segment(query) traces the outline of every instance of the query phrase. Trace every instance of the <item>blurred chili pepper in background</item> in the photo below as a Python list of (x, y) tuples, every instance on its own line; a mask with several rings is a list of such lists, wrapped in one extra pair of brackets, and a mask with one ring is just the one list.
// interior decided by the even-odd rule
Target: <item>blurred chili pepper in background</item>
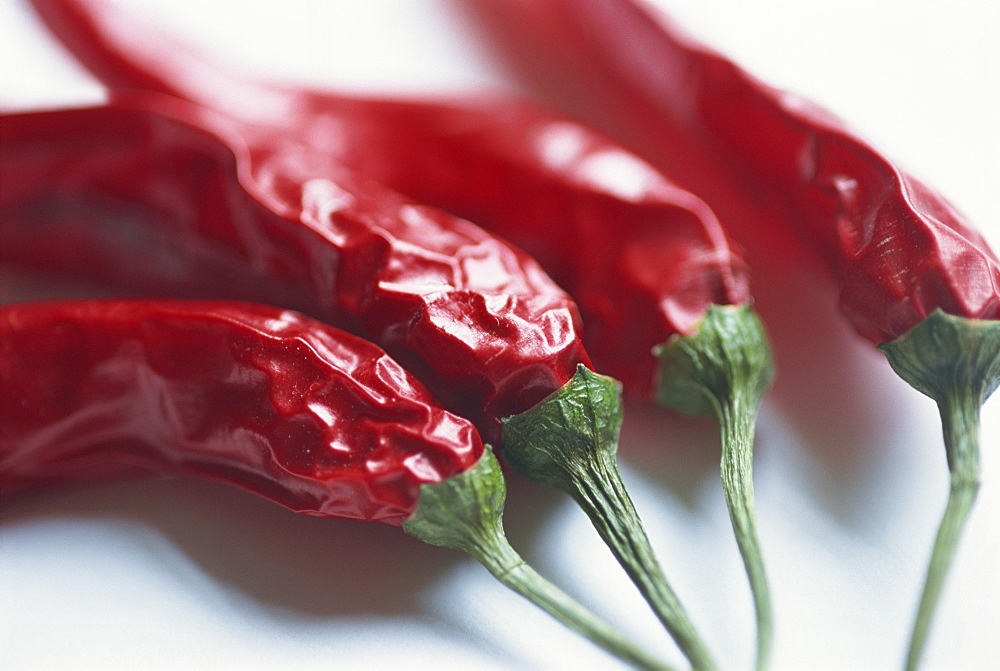
[(948, 201), (895, 165), (825, 110), (793, 94), (774, 89), (717, 52), (702, 45), (653, 9), (632, 0), (504, 0), (469, 6), (483, 12), (499, 41), (512, 49), (512, 58), (536, 75), (559, 73), (545, 93), (558, 95), (573, 115), (585, 118), (626, 143), (702, 198), (718, 213), (724, 225), (750, 252), (751, 263), (784, 265), (770, 244), (809, 258), (837, 279), (841, 311), (861, 336), (879, 346), (898, 375), (939, 404), (952, 478), (948, 504), (935, 545), (907, 656), (907, 668), (917, 668), (946, 573), (979, 485), (979, 408), (1000, 383), (1000, 263), (982, 237)]
[[(528, 102), (495, 97), (476, 100), (410, 101), (370, 99), (248, 82), (217, 70), (183, 45), (100, 2), (39, 2), (35, 6), (62, 41), (109, 87), (148, 89), (190, 100), (242, 121), (240, 132), (252, 144), (270, 144), (275, 133), (299, 138), (321, 160), (344, 165), (414, 197), (477, 222), (527, 250), (575, 297), (587, 325), (585, 338), (599, 368), (623, 381), (626, 391), (689, 412), (713, 416), (722, 428), (724, 486), (740, 549), (750, 575), (764, 641), (770, 639), (770, 598), (756, 529), (752, 483), (752, 450), (757, 408), (772, 376), (770, 350), (761, 325), (750, 309), (746, 266), (711, 211), (701, 200), (680, 188), (630, 152), (581, 125)], [(141, 32), (148, 38), (138, 42), (130, 37)]]

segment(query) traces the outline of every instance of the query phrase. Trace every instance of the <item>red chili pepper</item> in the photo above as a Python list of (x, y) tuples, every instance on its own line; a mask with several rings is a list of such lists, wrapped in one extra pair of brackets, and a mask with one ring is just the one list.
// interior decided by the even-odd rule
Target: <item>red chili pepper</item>
[(643, 668), (666, 668), (535, 573), (508, 545), (501, 525), (505, 488), (500, 468), (471, 423), (444, 411), (421, 383), (375, 345), (290, 311), (250, 303), (87, 300), (0, 306), (0, 492), (7, 495), (51, 484), (153, 471), (166, 471), (209, 478), (240, 486), (299, 512), (317, 516), (376, 521), (400, 527), (425, 542), (463, 550), (481, 562), (503, 583), (621, 659)]
[[(750, 310), (746, 268), (713, 214), (700, 199), (677, 187), (636, 156), (585, 127), (529, 103), (499, 98), (429, 102), (379, 100), (263, 85), (227, 76), (166, 36), (98, 3), (39, 3), (38, 10), (63, 41), (109, 87), (153, 90), (188, 99), (244, 122), (240, 132), (251, 144), (268, 142), (276, 131), (299, 138), (322, 159), (340, 163), (421, 200), (471, 219), (528, 250), (576, 300), (587, 325), (587, 346), (599, 368), (621, 380), (627, 392), (687, 411), (716, 416), (723, 428), (727, 500), (735, 518), (741, 550), (750, 567), (764, 638), (769, 638), (770, 605), (752, 513), (752, 442), (757, 406), (771, 376), (770, 354), (760, 324)], [(127, 37), (139, 32), (149, 37), (139, 44)]]
[(508, 461), (536, 480), (564, 489), (578, 500), (648, 597), (689, 646), (704, 650), (653, 556), (613, 461), (622, 412), (618, 382), (592, 372), (580, 342), (575, 305), (529, 258), (472, 225), (430, 208), (419, 206), (327, 162), (313, 170), (313, 155), (292, 142), (247, 148), (237, 136), (226, 137), (230, 123), (175, 99), (128, 94), (109, 107), (4, 116), (5, 151), (0, 159), (16, 178), (0, 199), (0, 259), (54, 271), (73, 270), (126, 287), (160, 294), (276, 301), (350, 327), (379, 342), (432, 386), (448, 404), (496, 438), (500, 418), (508, 423), (503, 445)]
[[(710, 305), (745, 305), (750, 299), (745, 263), (710, 209), (699, 198), (677, 186), (637, 156), (585, 126), (526, 101), (495, 96), (429, 101), (406, 101), (344, 95), (244, 81), (205, 62), (183, 45), (100, 1), (38, 2), (35, 6), (61, 40), (108, 88), (150, 90), (186, 100), (234, 119), (238, 132), (251, 146), (273, 151), (275, 133), (302, 142), (334, 171), (341, 165), (419, 200), (471, 220), (528, 251), (560, 286), (569, 288), (588, 325), (585, 339), (601, 370), (620, 380), (628, 392), (642, 399), (655, 394), (656, 360), (648, 351), (677, 335), (692, 335)], [(139, 43), (127, 38), (139, 31), (148, 38)]]
[(5, 167), (3, 257), (43, 269), (74, 272), (144, 291), (259, 299), (288, 304), (371, 337), (407, 364), (418, 366), (434, 391), (475, 422), (488, 439), (498, 439), (499, 418), (523, 412), (566, 383), (588, 359), (579, 336), (579, 318), (572, 300), (529, 257), (472, 225), (440, 211), (417, 205), (348, 171), (313, 170), (305, 154), (277, 142), (271, 153), (247, 148), (239, 137), (206, 131), (211, 117), (178, 100), (130, 95), (118, 104), (103, 108), (5, 115)]
[(290, 311), (253, 304), (97, 300), (0, 305), (0, 488), (5, 496), (42, 484), (103, 476), (106, 469), (167, 468), (237, 483), (297, 511), (322, 516), (369, 520), (398, 525), (414, 513), (421, 484), (440, 482), (471, 468), (483, 456), (483, 443), (470, 423), (442, 410), (428, 391), (377, 346)]
[[(948, 504), (935, 546), (907, 657), (907, 668), (917, 668), (958, 535), (972, 504), (979, 483), (978, 446), (979, 408), (1000, 383), (1000, 263), (982, 237), (948, 201), (909, 175), (825, 111), (793, 94), (769, 87), (720, 54), (698, 43), (663, 17), (630, 0), (536, 1), (509, 0), (478, 4), (517, 35), (520, 54), (536, 66), (560, 71), (560, 86), (580, 99), (606, 101), (604, 116), (590, 119), (632, 146), (707, 201), (734, 235), (749, 247), (777, 238), (794, 242), (838, 279), (841, 309), (861, 336), (878, 345), (904, 380), (939, 403), (952, 481)], [(587, 115), (586, 106), (576, 106), (573, 112)]]

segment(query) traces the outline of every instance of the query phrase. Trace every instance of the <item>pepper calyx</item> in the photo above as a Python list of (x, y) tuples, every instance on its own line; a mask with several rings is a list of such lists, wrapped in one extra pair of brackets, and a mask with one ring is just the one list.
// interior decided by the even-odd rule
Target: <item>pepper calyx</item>
[(577, 477), (576, 471), (580, 464), (595, 459), (613, 459), (616, 452), (623, 414), (620, 383), (612, 378), (598, 374), (580, 363), (575, 374), (567, 384), (527, 411), (503, 419), (503, 456), (512, 467), (536, 481), (565, 491), (573, 486), (571, 480)]
[(748, 303), (740, 306), (724, 305), (711, 305), (694, 333), (677, 337), (654, 348), (653, 353), (659, 359), (658, 380), (655, 392), (656, 400), (661, 404), (687, 414), (704, 415), (719, 419), (720, 407), (728, 399), (738, 396), (753, 407), (757, 406), (774, 377), (773, 355), (762, 322)]
[(971, 319), (950, 315), (938, 309), (909, 331), (892, 342), (880, 344), (879, 348), (886, 356), (893, 370), (904, 380), (920, 392), (939, 402), (944, 397), (958, 393), (970, 395), (969, 401), (981, 406), (1000, 384), (1000, 321)]
[(452, 548), (471, 554), (491, 544), (502, 527), (502, 514), (506, 497), (506, 485), (500, 466), (491, 449), (488, 445), (480, 460), (470, 469), (439, 482), (421, 485), (416, 511), (401, 524), (405, 532), (431, 545)]

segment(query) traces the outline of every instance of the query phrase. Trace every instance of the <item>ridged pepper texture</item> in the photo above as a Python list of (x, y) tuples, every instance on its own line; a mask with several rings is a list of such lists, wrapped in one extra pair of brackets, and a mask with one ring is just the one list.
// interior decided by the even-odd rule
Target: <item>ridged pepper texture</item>
[(667, 667), (535, 573), (510, 546), (501, 527), (506, 488), (498, 463), (470, 423), (444, 410), (424, 386), (376, 345), (291, 311), (258, 304), (206, 301), (118, 300), (109, 299), (0, 305), (0, 493), (8, 496), (58, 484), (157, 473), (172, 473), (207, 478), (241, 487), (304, 514), (389, 523), (430, 544), (463, 550), (485, 566), (497, 579), (610, 653), (639, 668), (663, 670)]
[[(944, 197), (905, 172), (827, 111), (795, 94), (770, 87), (715, 50), (703, 45), (650, 6), (631, 0), (506, 0), (476, 4), (522, 71), (537, 81), (541, 70), (560, 91), (546, 90), (572, 111), (628, 144), (709, 204), (738, 241), (757, 249), (750, 262), (782, 264), (782, 255), (796, 255), (836, 279), (841, 311), (861, 336), (878, 345), (900, 377), (939, 404), (952, 479), (949, 501), (935, 545), (907, 656), (907, 669), (919, 665), (944, 578), (979, 485), (979, 409), (1000, 383), (1000, 262), (979, 233)], [(775, 281), (788, 281), (778, 272), (771, 274)]]
[(0, 305), (0, 490), (5, 496), (44, 485), (143, 472), (174, 471), (236, 483), (294, 510), (313, 515), (377, 521), (398, 526), (415, 511), (421, 484), (439, 482), (469, 469), (482, 457), (483, 445), (473, 425), (443, 410), (426, 388), (375, 345), (285, 309), (236, 302), (92, 301)]
[(128, 94), (110, 107), (5, 115), (4, 187), (0, 233), (0, 259), (39, 269), (69, 273), (161, 295), (242, 299), (286, 305), (373, 339), (402, 362), (414, 366), (436, 394), (464, 416), (474, 420), (488, 441), (497, 441), (500, 417), (526, 410), (573, 377), (578, 364), (590, 365), (579, 334), (579, 317), (573, 301), (528, 256), (468, 222), (411, 201), (343, 169), (333, 174), (327, 164), (313, 170), (308, 154), (281, 145), (252, 152), (238, 136), (210, 130), (212, 115), (177, 100)]

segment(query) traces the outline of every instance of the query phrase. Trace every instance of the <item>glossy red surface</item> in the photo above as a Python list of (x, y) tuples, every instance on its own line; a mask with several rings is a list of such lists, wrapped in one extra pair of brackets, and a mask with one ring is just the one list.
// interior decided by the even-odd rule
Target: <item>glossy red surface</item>
[(413, 369), (451, 409), (475, 421), (490, 441), (497, 439), (499, 418), (524, 411), (570, 380), (578, 363), (590, 364), (579, 336), (579, 315), (573, 302), (530, 257), (466, 221), (410, 201), (373, 182), (321, 161), (291, 142), (249, 148), (227, 130), (230, 124), (179, 101), (140, 95), (127, 96), (110, 107), (4, 116), (5, 148), (0, 169), (12, 176), (0, 197), (0, 260), (53, 272), (72, 272), (156, 295), (232, 298), (272, 303), (301, 310), (375, 340), (401, 362)]
[[(301, 91), (296, 94), (305, 110), (291, 127), (318, 136), (306, 140), (325, 155), (335, 156), (359, 171), (417, 199), (472, 220), (527, 250), (578, 303), (585, 326), (585, 342), (599, 370), (620, 380), (631, 394), (645, 397), (651, 392), (656, 369), (652, 347), (695, 330), (710, 304), (740, 304), (750, 299), (746, 266), (707, 204), (675, 185), (638, 157), (584, 126), (529, 103), (502, 98), (429, 102), (362, 100)], [(333, 127), (337, 133), (323, 137), (322, 130)], [(413, 156), (414, 160), (400, 161), (398, 155)]]
[(484, 450), (473, 425), (443, 410), (428, 390), (377, 346), (290, 311), (249, 303), (93, 300), (0, 306), (0, 491), (7, 495), (43, 485), (146, 472), (178, 472), (216, 479), (244, 487), (301, 513), (399, 524), (413, 512), (421, 484), (440, 481), (472, 467)]
[[(500, 97), (430, 101), (380, 100), (250, 83), (204, 61), (186, 45), (102, 2), (38, 2), (34, 3), (47, 24), (87, 67), (110, 88), (154, 90), (196, 102), (243, 123), (238, 131), (254, 147), (273, 147), (275, 130), (315, 152), (316, 160), (349, 165), (351, 169), (424, 202), (469, 219), (527, 250), (557, 282), (572, 294), (584, 316), (586, 344), (600, 370), (620, 380), (631, 394), (645, 397), (651, 392), (656, 368), (651, 349), (677, 335), (691, 334), (710, 304), (740, 304), (750, 299), (746, 266), (707, 205), (621, 146), (582, 125), (529, 102)], [(139, 31), (149, 38), (139, 41), (130, 38)]]
[(898, 168), (823, 109), (788, 92), (777, 90), (754, 78), (725, 57), (698, 43), (654, 10), (631, 0), (507, 0), (474, 4), (529, 77), (549, 82), (548, 88), (567, 108), (628, 144), (702, 198), (718, 213), (723, 224), (751, 253), (753, 263), (780, 264), (782, 255), (806, 252), (819, 257), (838, 280), (842, 310), (862, 336), (878, 343), (897, 338), (938, 308), (958, 316), (980, 319), (1000, 319), (1000, 263), (982, 238), (945, 199)]

